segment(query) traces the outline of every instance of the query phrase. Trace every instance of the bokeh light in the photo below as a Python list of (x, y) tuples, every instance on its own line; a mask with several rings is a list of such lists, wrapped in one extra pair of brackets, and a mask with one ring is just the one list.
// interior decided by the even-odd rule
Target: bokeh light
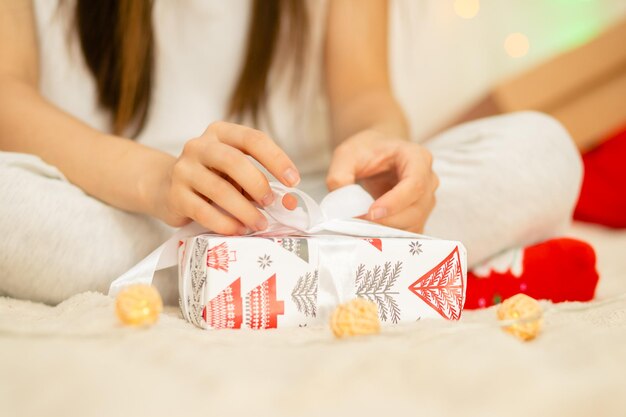
[(455, 0), (454, 5), (454, 9), (456, 14), (460, 17), (466, 19), (470, 19), (476, 16), (480, 9), (480, 0)]
[(504, 43), (504, 49), (508, 55), (514, 58), (519, 58), (525, 56), (528, 52), (530, 48), (530, 44), (527, 36), (522, 33), (512, 33), (507, 36)]

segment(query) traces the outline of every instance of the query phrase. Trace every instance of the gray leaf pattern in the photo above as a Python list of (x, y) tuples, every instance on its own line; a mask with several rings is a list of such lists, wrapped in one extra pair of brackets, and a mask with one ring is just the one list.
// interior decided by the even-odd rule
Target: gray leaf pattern
[(292, 300), (299, 311), (307, 316), (316, 317), (317, 311), (318, 274), (318, 270), (315, 270), (313, 273), (309, 272), (299, 278), (291, 294)]
[(366, 269), (363, 263), (357, 267), (355, 280), (356, 292), (357, 297), (364, 298), (377, 304), (379, 316), (382, 321), (390, 321), (395, 324), (400, 321), (401, 311), (394, 296), (400, 293), (392, 290), (402, 270), (402, 262), (398, 261), (392, 268), (392, 262), (387, 262), (382, 266), (376, 265), (370, 270)]
[(189, 307), (190, 317), (193, 324), (202, 327), (202, 311), (204, 307), (201, 302), (202, 289), (206, 282), (207, 275), (205, 262), (208, 244), (208, 239), (199, 239), (194, 241), (194, 251), (190, 261), (191, 289), (191, 293), (186, 300)]

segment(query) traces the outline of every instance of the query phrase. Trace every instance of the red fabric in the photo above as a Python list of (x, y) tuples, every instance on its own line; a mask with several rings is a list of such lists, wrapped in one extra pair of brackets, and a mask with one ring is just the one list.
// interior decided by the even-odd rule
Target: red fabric
[(239, 277), (209, 302), (202, 312), (203, 319), (208, 323), (211, 328), (218, 329), (223, 329), (227, 328), (236, 329), (241, 328), (243, 313), (241, 290), (241, 278)]
[(599, 224), (615, 228), (626, 228), (626, 126), (622, 131), (583, 156), (585, 171), (581, 193), (575, 212), (574, 217), (577, 220)]
[(521, 276), (517, 277), (509, 272), (504, 273), (492, 272), (488, 277), (477, 277), (472, 272), (468, 273), (465, 309), (474, 309), (491, 306), (500, 302), (518, 293), (524, 293), (536, 299), (547, 299), (554, 302), (575, 301), (588, 301), (593, 299), (599, 277), (595, 267), (596, 263), (595, 250), (588, 244), (578, 240), (566, 238), (560, 238), (547, 241), (524, 249), (523, 270)]
[(284, 301), (277, 299), (276, 282), (276, 273), (261, 284), (251, 290), (247, 295), (246, 326), (253, 329), (277, 328), (278, 315), (284, 315)]

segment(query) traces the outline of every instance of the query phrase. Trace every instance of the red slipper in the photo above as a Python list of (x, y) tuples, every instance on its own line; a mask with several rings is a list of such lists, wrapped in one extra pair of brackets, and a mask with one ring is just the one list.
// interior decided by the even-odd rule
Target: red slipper
[(536, 299), (546, 299), (554, 302), (575, 301), (588, 301), (593, 299), (599, 277), (596, 268), (596, 258), (594, 249), (588, 244), (578, 240), (566, 238), (558, 238), (521, 249), (510, 250), (468, 273), (465, 309), (474, 309), (488, 307), (519, 293), (524, 293)]

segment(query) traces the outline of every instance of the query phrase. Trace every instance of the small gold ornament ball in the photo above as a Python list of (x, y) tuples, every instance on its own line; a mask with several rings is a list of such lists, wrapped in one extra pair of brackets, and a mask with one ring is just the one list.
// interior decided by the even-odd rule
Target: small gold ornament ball
[(135, 326), (144, 326), (154, 324), (157, 320), (163, 308), (162, 300), (158, 291), (154, 286), (142, 284), (136, 284), (125, 288), (117, 295), (115, 308), (117, 316), (124, 325)]
[(541, 306), (538, 301), (524, 294), (520, 293), (504, 301), (497, 309), (497, 316), (499, 320), (511, 320), (515, 322), (502, 328), (503, 330), (524, 341), (533, 340), (541, 331), (543, 319), (542, 320), (543, 312)]
[(375, 334), (380, 332), (380, 323), (376, 304), (370, 301), (361, 298), (357, 298), (346, 303), (339, 305), (335, 310), (331, 318), (330, 326), (335, 336), (339, 338), (360, 335)]

